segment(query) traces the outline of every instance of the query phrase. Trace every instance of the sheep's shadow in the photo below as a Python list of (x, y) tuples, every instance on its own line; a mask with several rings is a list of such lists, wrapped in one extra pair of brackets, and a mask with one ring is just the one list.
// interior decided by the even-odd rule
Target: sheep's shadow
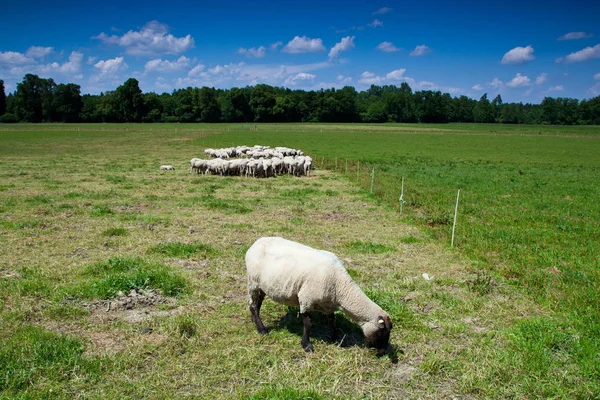
[[(335, 313), (335, 323), (337, 339), (334, 343), (341, 347), (365, 346), (362, 332), (359, 326), (347, 318), (341, 313)], [(302, 337), (304, 330), (303, 319), (299, 312), (299, 308), (287, 307), (287, 313), (281, 318), (276, 326), (269, 327), (269, 330), (274, 329), (286, 329), (297, 336)], [(312, 326), (310, 335), (311, 339), (323, 341), (331, 343), (331, 330), (330, 332), (328, 317), (319, 312), (311, 312), (312, 322)]]
[[(311, 312), (312, 320), (311, 339), (332, 343), (343, 348), (347, 348), (355, 346), (366, 347), (363, 334), (359, 325), (349, 319), (342, 312), (336, 312), (335, 317), (335, 323), (337, 338), (333, 343), (331, 339), (331, 333), (327, 316), (319, 312)], [(290, 307), (286, 307), (287, 311), (285, 315), (281, 317), (277, 325), (268, 326), (268, 330), (286, 329), (291, 333), (302, 338), (304, 330), (303, 320), (298, 308)], [(404, 351), (394, 344), (390, 344), (386, 353), (377, 355), (377, 357), (387, 356), (393, 364), (398, 363), (398, 354), (404, 354)]]

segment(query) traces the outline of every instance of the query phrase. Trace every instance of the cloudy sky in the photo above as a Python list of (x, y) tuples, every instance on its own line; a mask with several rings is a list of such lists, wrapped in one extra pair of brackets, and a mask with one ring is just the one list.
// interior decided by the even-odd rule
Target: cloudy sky
[(130, 77), (137, 78), (143, 91), (162, 92), (189, 86), (237, 87), (262, 83), (301, 89), (338, 88), (349, 84), (362, 91), (370, 86), (408, 82), (413, 90), (430, 89), (478, 98), (486, 91), (491, 99), (499, 92), (505, 101), (540, 102), (544, 96), (586, 98), (600, 95), (600, 2), (574, 0), (522, 1), (507, 0), (490, 5), (485, 1), (312, 1), (293, 2), (283, 1), (154, 1), (134, 2), (106, 0), (102, 2), (58, 1), (10, 1), (3, 5), (0, 15), (0, 79), (4, 79), (7, 92), (13, 92), (26, 73), (53, 78), (58, 83), (72, 82), (81, 85), (84, 94), (114, 89)]

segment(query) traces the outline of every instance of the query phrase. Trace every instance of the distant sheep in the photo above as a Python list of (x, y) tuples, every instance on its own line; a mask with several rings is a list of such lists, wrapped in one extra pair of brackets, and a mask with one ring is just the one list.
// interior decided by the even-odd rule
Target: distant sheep
[(277, 147), (273, 149), (268, 146), (256, 145), (252, 147), (241, 146), (219, 149), (205, 149), (204, 153), (213, 158), (209, 160), (204, 160), (197, 158), (190, 159), (190, 172), (227, 176), (242, 176), (260, 178), (273, 177), (284, 174), (299, 176), (309, 176), (312, 168), (312, 158), (304, 156), (302, 151), (285, 147)]
[(312, 324), (311, 311), (320, 311), (329, 316), (333, 340), (335, 340), (334, 311), (341, 310), (360, 326), (365, 336), (365, 340), (368, 345), (377, 348), (381, 355), (387, 350), (392, 324), (389, 314), (367, 297), (352, 279), (337, 256), (327, 251), (314, 249), (305, 245), (277, 237), (264, 237), (257, 240), (248, 250), (245, 256), (248, 282), (248, 298), (251, 315), (259, 334), (266, 334), (267, 330), (260, 318), (260, 311), (263, 300), (267, 296), (279, 303), (289, 306), (299, 307), (304, 320), (304, 332), (301, 342), (303, 349), (307, 352), (315, 351), (309, 337)]
[(160, 165), (160, 170), (175, 170), (175, 168), (173, 166), (169, 165), (162, 165), (161, 167)]

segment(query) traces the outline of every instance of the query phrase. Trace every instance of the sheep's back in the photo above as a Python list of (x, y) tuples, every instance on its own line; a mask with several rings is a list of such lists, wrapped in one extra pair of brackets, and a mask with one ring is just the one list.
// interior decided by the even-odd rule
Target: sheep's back
[(326, 305), (335, 303), (335, 285), (341, 270), (345, 271), (341, 263), (333, 253), (317, 250), (307, 246), (281, 238), (271, 237), (258, 239), (246, 254), (246, 263), (249, 280), (275, 301), (286, 305), (297, 306), (302, 302), (307, 303), (321, 304), (321, 307), (330, 308)]

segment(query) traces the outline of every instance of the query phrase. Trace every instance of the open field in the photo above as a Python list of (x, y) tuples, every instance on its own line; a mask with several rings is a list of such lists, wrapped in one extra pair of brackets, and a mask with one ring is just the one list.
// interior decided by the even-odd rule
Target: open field
[[(600, 130), (596, 127), (512, 127), (489, 125), (260, 125), (256, 132), (247, 125), (101, 125), (21, 125), (0, 127), (0, 338), (0, 397), (171, 398), (453, 398), (591, 398), (600, 396), (599, 246), (600, 196)], [(244, 252), (259, 236), (280, 235), (337, 253), (361, 287), (391, 314), (394, 324), (391, 355), (380, 358), (363, 346), (356, 326), (340, 316), (340, 342), (329, 344), (325, 320), (317, 320), (314, 331), (316, 353), (307, 356), (300, 347), (301, 323), (296, 311), (266, 300), (262, 314), (271, 334), (259, 338), (250, 320), (245, 298)], [(190, 175), (188, 159), (201, 155), (203, 147), (224, 147), (243, 144), (281, 145), (303, 149), (314, 156), (317, 169), (311, 178), (280, 177), (261, 180)], [(456, 251), (447, 245), (457, 187), (462, 188)], [(401, 176), (406, 177), (404, 214), (397, 213)], [(376, 169), (374, 195), (369, 194), (370, 171)], [(173, 164), (177, 171), (159, 172), (160, 164)], [(425, 272), (436, 277), (430, 282), (420, 276)], [(357, 160), (363, 165), (356, 184)]]

